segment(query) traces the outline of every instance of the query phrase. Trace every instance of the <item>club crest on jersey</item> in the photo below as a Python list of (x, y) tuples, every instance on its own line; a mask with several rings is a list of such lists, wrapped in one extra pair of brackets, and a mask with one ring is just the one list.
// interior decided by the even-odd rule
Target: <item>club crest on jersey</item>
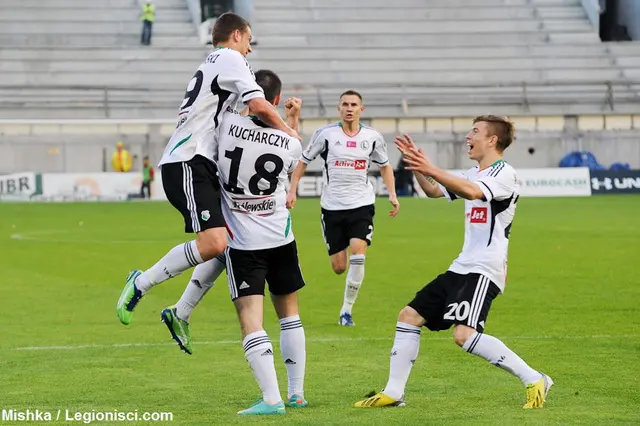
[(367, 161), (365, 160), (336, 160), (334, 164), (335, 168), (342, 168), (360, 170), (365, 170), (367, 167)]
[(361, 141), (361, 142), (360, 146), (362, 150), (367, 150), (369, 147), (369, 143), (366, 141)]
[(274, 197), (270, 196), (266, 196), (262, 197), (251, 198), (245, 197), (232, 197), (232, 211), (244, 214), (249, 214), (257, 216), (269, 216), (274, 214), (276, 209), (276, 202)]
[(470, 223), (481, 224), (487, 223), (487, 221), (488, 211), (486, 207), (473, 207), (470, 212), (469, 217)]
[(355, 141), (347, 141), (346, 143), (346, 147), (349, 148), (356, 148), (357, 146), (357, 142)]
[(209, 220), (211, 216), (209, 210), (203, 210), (201, 213), (201, 219), (206, 222), (207, 221)]

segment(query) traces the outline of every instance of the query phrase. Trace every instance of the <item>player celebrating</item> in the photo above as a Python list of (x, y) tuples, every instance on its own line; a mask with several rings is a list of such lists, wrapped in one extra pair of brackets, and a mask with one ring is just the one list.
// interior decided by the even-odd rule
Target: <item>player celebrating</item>
[(396, 137), (396, 143), (425, 193), (431, 198), (446, 197), (451, 201), (461, 198), (465, 199), (465, 237), (462, 251), (445, 273), (440, 275), (416, 294), (414, 299), (399, 313), (394, 344), (391, 353), (389, 380), (383, 391), (372, 397), (356, 403), (355, 407), (403, 406), (406, 382), (418, 354), (422, 325), (433, 331), (445, 330), (454, 325), (453, 333), (454, 341), (466, 351), (480, 357), (518, 377), (526, 388), (526, 402), (523, 408), (540, 408), (553, 382), (550, 377), (533, 369), (498, 339), (483, 332), (492, 300), (505, 289), (509, 235), (519, 195), (519, 183), (514, 169), (503, 160), (503, 152), (513, 141), (514, 127), (506, 118), (488, 115), (474, 118), (472, 130), (466, 136), (469, 157), (479, 163), (461, 178), (438, 168), (417, 148), (409, 136)]
[[(238, 412), (243, 415), (266, 414), (285, 414), (285, 406), (281, 398), (274, 365), (272, 344), (263, 327), (263, 312), (265, 281), (268, 282), (271, 298), (281, 324), (281, 350), (289, 378), (288, 407), (303, 407), (308, 405), (302, 394), (306, 359), (305, 336), (298, 310), (297, 292), (305, 285), (299, 265), (296, 242), (292, 230), (290, 214), (286, 207), (286, 187), (288, 176), (295, 169), (302, 151), (300, 142), (281, 131), (271, 128), (254, 116), (244, 117), (233, 113), (225, 117), (220, 130), (218, 164), (222, 189), (222, 210), (229, 230), (229, 247), (226, 252), (228, 285), (240, 322), (245, 355), (264, 397), (248, 409)], [(276, 106), (280, 101), (281, 81), (272, 71), (261, 70), (256, 73), (256, 79), (264, 90), (266, 98)], [(254, 115), (250, 107), (249, 114)]]
[(257, 84), (245, 57), (250, 51), (251, 29), (246, 20), (234, 13), (226, 13), (217, 18), (212, 33), (214, 50), (200, 66), (191, 80), (178, 114), (178, 123), (160, 161), (163, 185), (168, 200), (184, 216), (185, 232), (198, 234), (195, 240), (176, 246), (151, 268), (143, 272), (135, 270), (128, 275), (125, 286), (117, 303), (117, 314), (122, 324), (129, 324), (140, 298), (154, 286), (222, 253), (227, 246), (227, 235), (223, 216), (220, 209), (219, 189), (214, 155), (216, 151), (216, 130), (220, 124), (222, 113), (240, 101), (252, 108), (253, 113), (271, 126), (297, 138), (297, 133), (284, 122), (272, 104), (266, 101), (262, 90)]
[(347, 274), (343, 305), (340, 311), (339, 325), (353, 326), (352, 310), (364, 278), (365, 266), (365, 255), (373, 234), (373, 226), (375, 191), (368, 178), (368, 172), (371, 162), (377, 164), (389, 195), (389, 200), (393, 207), (390, 215), (395, 218), (399, 209), (399, 203), (396, 196), (393, 170), (388, 160), (386, 142), (379, 132), (360, 123), (360, 115), (364, 110), (361, 94), (350, 89), (341, 95), (338, 109), (341, 118), (340, 122), (327, 125), (316, 131), (302, 155), (302, 159), (292, 176), (286, 205), (291, 209), (295, 206), (297, 189), (300, 179), (304, 174), (309, 163), (319, 155), (324, 159), (324, 167), (323, 172), (325, 183), (321, 198), (321, 219), (324, 237), (333, 270), (337, 275), (345, 272), (347, 264), (347, 247), (350, 251), (349, 269)]
[[(161, 312), (161, 319), (167, 327), (172, 337), (181, 349), (188, 354), (193, 354), (190, 329), (190, 319), (193, 310), (212, 287), (217, 279), (226, 268), (226, 256), (222, 254), (215, 258), (196, 266), (193, 271), (191, 278), (178, 302), (174, 305), (166, 308)], [(298, 98), (289, 98), (285, 103), (285, 108), (288, 125), (296, 131), (298, 131), (301, 102)], [(256, 82), (264, 90), (269, 88), (264, 86), (271, 81), (261, 70), (255, 74), (260, 77)]]

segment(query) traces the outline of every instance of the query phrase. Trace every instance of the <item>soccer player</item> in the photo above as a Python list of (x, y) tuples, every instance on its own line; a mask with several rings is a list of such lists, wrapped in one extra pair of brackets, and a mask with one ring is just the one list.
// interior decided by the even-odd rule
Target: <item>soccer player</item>
[(433, 331), (447, 330), (453, 325), (453, 341), (467, 352), (483, 358), (519, 378), (526, 388), (526, 402), (523, 408), (538, 408), (542, 406), (553, 382), (550, 377), (532, 368), (521, 358), (497, 338), (484, 333), (485, 324), (493, 299), (504, 291), (506, 282), (508, 241), (519, 195), (519, 183), (514, 169), (503, 160), (503, 152), (514, 140), (514, 126), (505, 118), (490, 115), (474, 118), (472, 128), (466, 137), (469, 158), (479, 163), (461, 177), (439, 169), (415, 145), (408, 135), (396, 137), (395, 142), (425, 193), (432, 198), (445, 197), (450, 201), (465, 199), (465, 236), (462, 251), (446, 272), (438, 276), (416, 294), (415, 298), (399, 313), (394, 344), (391, 352), (389, 380), (381, 392), (354, 405), (358, 407), (403, 406), (406, 382), (418, 354), (422, 325)]
[(233, 13), (226, 13), (217, 18), (212, 33), (214, 50), (199, 67), (189, 83), (184, 99), (179, 109), (177, 125), (160, 162), (164, 190), (169, 201), (184, 216), (185, 232), (198, 234), (196, 239), (174, 247), (151, 268), (143, 272), (135, 270), (128, 275), (125, 286), (117, 303), (117, 314), (122, 324), (129, 324), (139, 300), (154, 286), (191, 268), (222, 254), (227, 245), (227, 236), (224, 219), (221, 212), (217, 169), (214, 156), (217, 143), (216, 131), (220, 124), (222, 115), (229, 107), (234, 108), (241, 102), (252, 108), (253, 113), (267, 124), (297, 138), (297, 133), (284, 122), (272, 104), (266, 101), (262, 90), (257, 84), (245, 56), (250, 52), (251, 28), (245, 19)]
[[(220, 130), (218, 163), (222, 190), (222, 210), (229, 230), (229, 247), (226, 252), (227, 277), (230, 293), (239, 317), (245, 355), (262, 392), (262, 399), (239, 414), (285, 414), (285, 405), (281, 397), (277, 381), (272, 344), (263, 327), (263, 306), (266, 281), (281, 326), (280, 345), (289, 380), (287, 407), (303, 407), (307, 405), (304, 395), (303, 385), (306, 359), (305, 336), (298, 310), (297, 291), (305, 286), (299, 263), (296, 243), (292, 230), (291, 216), (286, 206), (286, 185), (299, 160), (302, 150), (300, 142), (281, 131), (271, 128), (255, 116), (249, 106), (249, 118), (233, 113), (224, 119)], [(272, 71), (262, 70), (256, 73), (256, 79), (264, 90), (266, 98), (276, 106), (280, 102), (281, 80)]]
[(333, 271), (337, 274), (343, 274), (347, 268), (347, 248), (350, 253), (343, 303), (339, 317), (339, 324), (345, 326), (354, 326), (352, 310), (364, 278), (366, 249), (370, 245), (374, 229), (373, 222), (375, 211), (374, 205), (376, 196), (374, 188), (368, 178), (368, 171), (372, 162), (378, 166), (389, 195), (389, 200), (393, 207), (390, 216), (395, 217), (400, 209), (396, 195), (393, 169), (388, 160), (386, 143), (382, 135), (373, 128), (360, 124), (360, 116), (364, 109), (361, 95), (353, 90), (348, 90), (341, 95), (338, 108), (342, 121), (322, 127), (316, 131), (302, 155), (302, 158), (292, 176), (286, 205), (290, 208), (295, 207), (297, 189), (300, 179), (304, 174), (308, 164), (318, 156), (322, 157), (324, 164), (323, 174), (325, 182), (321, 198), (321, 224)]
[[(193, 354), (190, 327), (190, 321), (193, 310), (212, 287), (217, 279), (226, 268), (226, 256), (222, 254), (195, 267), (190, 280), (177, 303), (164, 309), (161, 313), (161, 319), (168, 329), (172, 337), (183, 351), (188, 354)], [(288, 125), (298, 132), (301, 103), (300, 99), (289, 98), (285, 103), (285, 109)], [(264, 76), (264, 72), (258, 71), (255, 76), (263, 76), (256, 81), (263, 91), (271, 89), (264, 85), (272, 81)]]

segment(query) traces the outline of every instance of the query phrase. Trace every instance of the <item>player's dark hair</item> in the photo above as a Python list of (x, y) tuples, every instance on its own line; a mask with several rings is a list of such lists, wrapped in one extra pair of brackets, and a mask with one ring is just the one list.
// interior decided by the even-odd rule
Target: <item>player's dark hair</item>
[(244, 33), (250, 26), (247, 20), (236, 14), (231, 12), (228, 12), (221, 15), (216, 19), (212, 32), (212, 40), (214, 47), (221, 43), (228, 41), (234, 31), (238, 30)]
[(256, 83), (263, 89), (265, 96), (266, 100), (271, 103), (274, 103), (277, 96), (280, 95), (282, 88), (282, 83), (280, 79), (277, 74), (272, 71), (268, 70), (258, 70), (255, 74)]
[(340, 95), (340, 98), (347, 95), (352, 95), (356, 96), (360, 99), (361, 103), (363, 100), (362, 95), (358, 92), (354, 90), (347, 90)]
[(483, 115), (476, 117), (473, 121), (474, 124), (478, 122), (487, 122), (487, 131), (490, 136), (496, 135), (498, 139), (497, 146), (499, 151), (502, 152), (511, 145), (515, 138), (514, 136), (515, 128), (513, 124), (507, 117), (503, 117), (492, 115)]

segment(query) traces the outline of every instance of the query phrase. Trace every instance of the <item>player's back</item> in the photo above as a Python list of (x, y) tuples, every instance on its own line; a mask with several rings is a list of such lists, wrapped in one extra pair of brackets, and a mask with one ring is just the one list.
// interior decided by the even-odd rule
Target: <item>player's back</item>
[(201, 155), (211, 160), (215, 159), (217, 134), (216, 130), (220, 124), (223, 113), (229, 108), (235, 108), (239, 101), (246, 102), (255, 97), (263, 97), (262, 89), (255, 83), (255, 78), (247, 61), (239, 52), (228, 48), (216, 48), (204, 61), (198, 68), (188, 84), (184, 99), (179, 108), (177, 125), (165, 150), (160, 164), (183, 161), (187, 161), (197, 155)]
[(229, 246), (243, 250), (256, 250), (276, 247), (290, 243), (293, 239), (290, 214), (286, 207), (286, 187), (288, 183), (288, 175), (295, 169), (301, 153), (300, 141), (289, 137), (285, 132), (270, 128), (255, 117), (244, 117), (235, 112), (229, 111), (225, 115), (220, 129), (218, 151), (218, 164), (219, 176), (223, 190), (223, 211), (230, 233)]
[(372, 128), (361, 125), (359, 132), (353, 136), (349, 136), (344, 132), (340, 123), (333, 123), (318, 130), (303, 153), (304, 162), (309, 162), (319, 154), (324, 161), (323, 173), (324, 185), (321, 200), (322, 207), (327, 210), (347, 210), (375, 203), (375, 190), (368, 177), (368, 172), (372, 162), (382, 167), (388, 163), (386, 144), (381, 134)]

